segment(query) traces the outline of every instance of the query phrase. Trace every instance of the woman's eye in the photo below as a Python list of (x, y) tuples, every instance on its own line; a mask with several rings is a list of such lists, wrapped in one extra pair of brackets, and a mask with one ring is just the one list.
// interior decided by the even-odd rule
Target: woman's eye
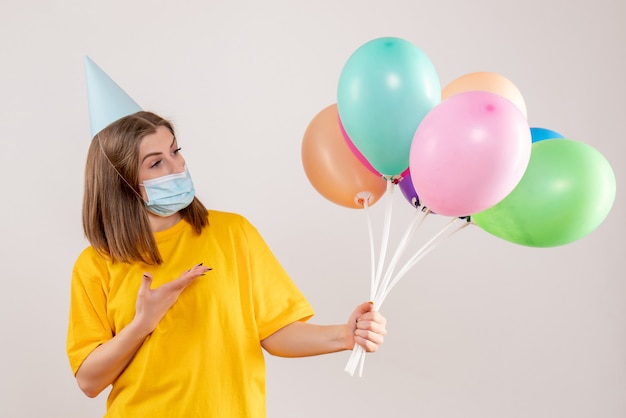
[(162, 160), (158, 160), (154, 162), (150, 167), (151, 168), (155, 168), (159, 166), (161, 164)]
[(180, 147), (176, 149), (175, 149), (173, 153), (175, 155), (179, 154), (179, 152), (180, 152), (182, 148)]

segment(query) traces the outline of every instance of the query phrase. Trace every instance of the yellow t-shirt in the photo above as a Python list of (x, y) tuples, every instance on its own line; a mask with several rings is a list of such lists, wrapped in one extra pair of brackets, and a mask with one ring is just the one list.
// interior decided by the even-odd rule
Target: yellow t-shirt
[(110, 339), (133, 319), (137, 293), (145, 270), (153, 275), (153, 288), (180, 276), (183, 271), (201, 262), (212, 270), (197, 279), (186, 289), (140, 348), (129, 365), (113, 384), (107, 403), (107, 417), (114, 418), (204, 417), (253, 418), (265, 417), (265, 364), (260, 341), (291, 322), (309, 319), (313, 314), (312, 308), (282, 268), (255, 228), (242, 216), (222, 212), (210, 211), (208, 227), (198, 236), (185, 220), (166, 230), (156, 233), (155, 237), (164, 262), (161, 266), (151, 266), (141, 263), (113, 263), (101, 257), (90, 247), (81, 253), (75, 264), (72, 277), (70, 314), (67, 342), (67, 351), (74, 374), (93, 349)]

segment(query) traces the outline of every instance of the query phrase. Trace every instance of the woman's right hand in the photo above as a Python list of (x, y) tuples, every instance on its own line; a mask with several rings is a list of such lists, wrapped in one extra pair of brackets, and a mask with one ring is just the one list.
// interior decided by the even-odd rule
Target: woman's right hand
[(146, 335), (150, 334), (156, 327), (159, 322), (176, 301), (184, 289), (188, 286), (197, 278), (204, 275), (210, 268), (205, 267), (201, 263), (182, 273), (180, 277), (162, 285), (154, 289), (151, 289), (152, 277), (149, 273), (144, 273), (142, 282), (138, 292), (136, 303), (136, 311), (134, 321), (139, 329), (143, 330)]
[(135, 318), (111, 339), (97, 347), (90, 353), (76, 372), (76, 378), (79, 386), (88, 397), (95, 397), (106, 387), (113, 382), (126, 367), (147, 337), (156, 327), (159, 322), (177, 300), (182, 291), (197, 278), (205, 274), (209, 269), (199, 264), (184, 272), (177, 278), (155, 289), (151, 289), (152, 276), (145, 272), (137, 297)]

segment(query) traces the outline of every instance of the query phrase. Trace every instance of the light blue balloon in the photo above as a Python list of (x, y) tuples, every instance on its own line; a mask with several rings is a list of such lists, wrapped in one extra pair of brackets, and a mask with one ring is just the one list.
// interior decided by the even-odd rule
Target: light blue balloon
[(399, 38), (385, 37), (372, 40), (363, 45), (352, 54), (343, 68), (339, 79), (337, 105), (341, 121), (350, 139), (372, 166), (383, 175), (398, 175), (407, 169), (409, 162), (409, 153), (414, 134), (423, 117), (441, 101), (441, 86), (435, 67), (423, 51), (408, 41)]
[(140, 106), (109, 77), (95, 62), (88, 57), (85, 57), (85, 69), (87, 88), (89, 112), (91, 136), (92, 138), (100, 131), (113, 122), (123, 117), (137, 112), (142, 110)]
[(543, 140), (552, 139), (557, 139), (564, 138), (562, 135), (554, 131), (548, 129), (537, 127), (530, 127), (532, 143), (538, 142)]

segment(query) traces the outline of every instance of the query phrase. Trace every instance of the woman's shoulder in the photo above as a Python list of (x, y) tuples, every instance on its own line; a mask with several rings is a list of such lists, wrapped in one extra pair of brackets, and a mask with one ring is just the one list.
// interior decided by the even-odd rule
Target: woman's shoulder
[(246, 216), (238, 213), (222, 211), (209, 210), (208, 220), (209, 218), (209, 230), (229, 231), (230, 233), (235, 232), (248, 234), (252, 232), (256, 233), (256, 229)]
[(232, 212), (212, 210), (208, 210), (209, 225), (232, 225), (245, 224), (249, 223), (248, 219), (244, 215)]
[(111, 263), (107, 257), (100, 253), (92, 246), (88, 246), (79, 254), (73, 266), (73, 277), (82, 281), (95, 278), (96, 277), (101, 279), (106, 276), (106, 272), (108, 271), (108, 267)]
[(80, 252), (77, 258), (76, 262), (92, 262), (97, 261), (97, 260), (102, 258), (102, 256), (97, 252), (93, 246), (89, 245)]

